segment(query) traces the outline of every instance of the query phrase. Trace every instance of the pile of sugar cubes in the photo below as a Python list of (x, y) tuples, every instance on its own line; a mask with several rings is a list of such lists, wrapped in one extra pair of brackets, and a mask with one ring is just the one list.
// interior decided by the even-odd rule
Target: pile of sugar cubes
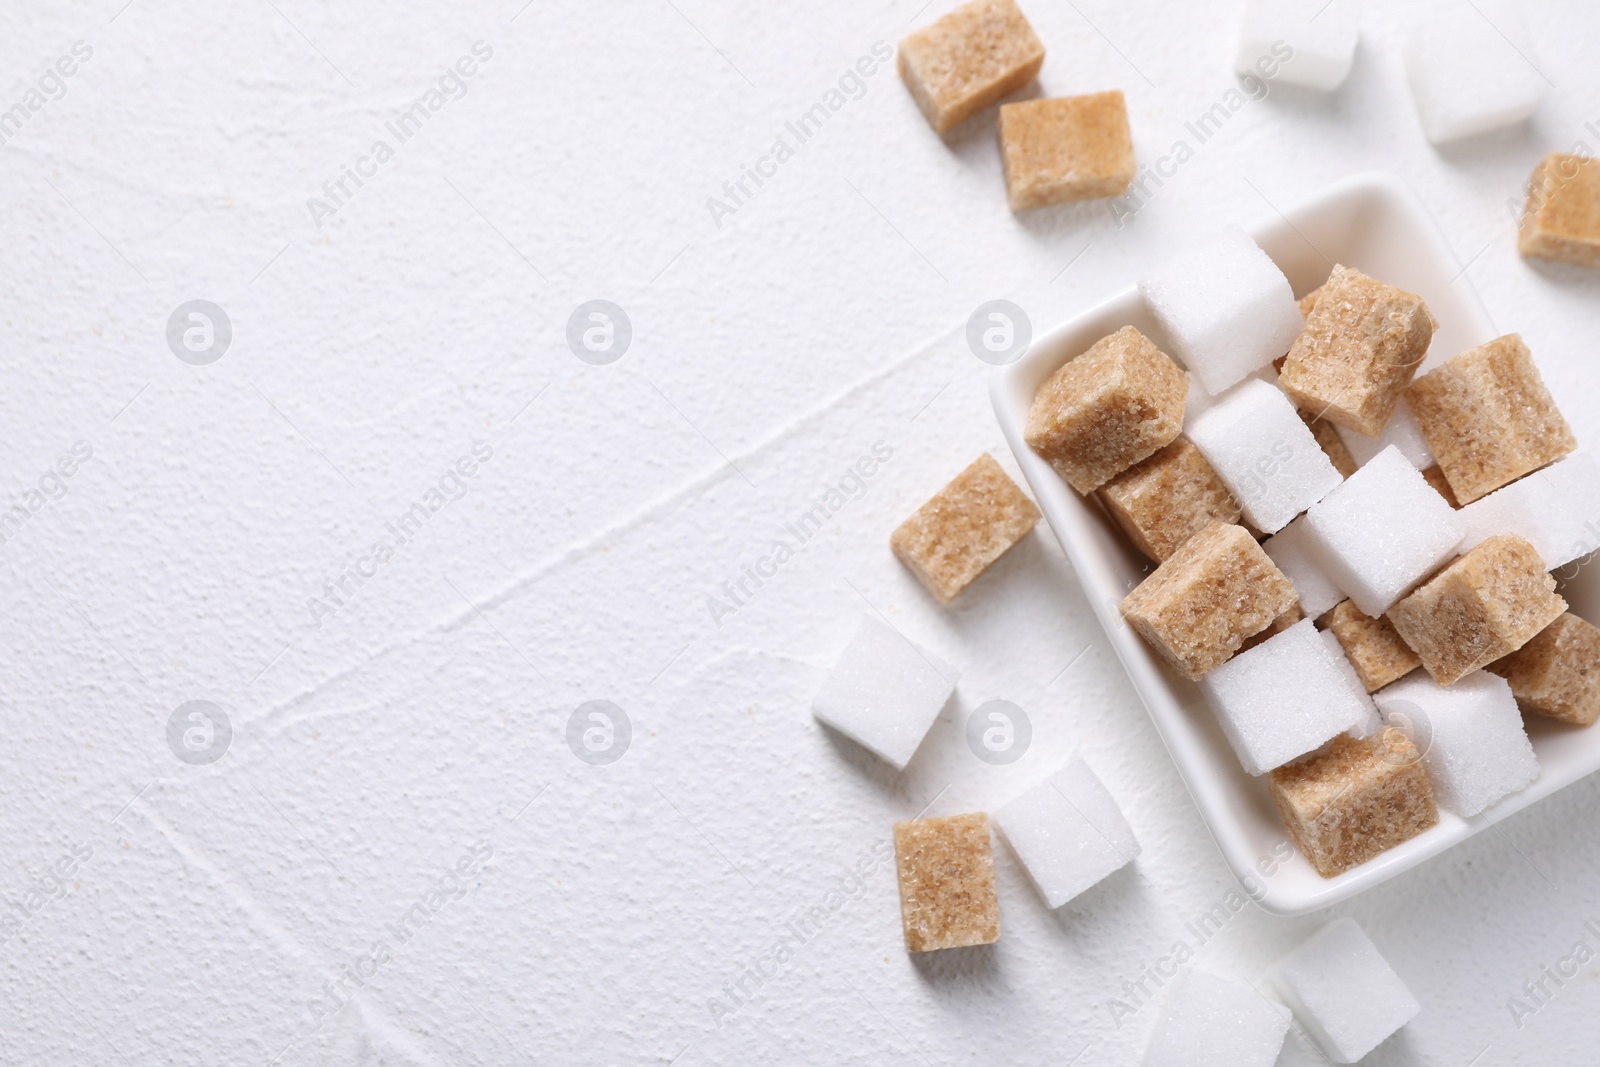
[(1146, 303), (1166, 333), (1171, 355), (1130, 325), (1103, 337), (1038, 387), (1025, 440), (1077, 493), (1097, 499), (1106, 514), (1156, 566), (1120, 605), (1125, 620), (1174, 672), (1199, 683), (1246, 774), (1269, 775), (1269, 792), (1292, 838), (1318, 873), (1331, 878), (1437, 825), (1438, 807), (1469, 817), (1536, 780), (1539, 770), (1522, 713), (1588, 726), (1600, 715), (1600, 629), (1568, 612), (1550, 572), (1600, 547), (1600, 462), (1580, 451), (1520, 336), (1502, 336), (1419, 373), (1438, 325), (1421, 298), (1342, 264), (1298, 302), (1281, 270), (1241, 230), (1234, 229), (1169, 261), (1140, 281)]

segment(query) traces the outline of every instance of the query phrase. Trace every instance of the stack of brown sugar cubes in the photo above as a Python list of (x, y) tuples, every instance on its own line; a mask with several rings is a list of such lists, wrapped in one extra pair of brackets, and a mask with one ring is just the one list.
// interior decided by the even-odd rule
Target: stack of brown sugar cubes
[(1437, 825), (1440, 807), (1467, 817), (1531, 783), (1539, 772), (1522, 714), (1588, 727), (1600, 713), (1600, 629), (1568, 612), (1551, 571), (1599, 547), (1588, 532), (1600, 523), (1600, 465), (1580, 451), (1520, 336), (1503, 336), (1419, 373), (1439, 325), (1419, 296), (1338, 264), (1323, 285), (1297, 301), (1281, 271), (1236, 232), (1166, 264), (1141, 281), (1146, 303), (1187, 369), (1131, 325), (1100, 340), (1056, 371), (1037, 391), (1025, 434), (1027, 443), (1079, 494), (1092, 498), (1155, 568), (1122, 602), (1121, 615), (1164, 663), (1200, 687), (1248, 775), (1262, 775), (1291, 838), (1319, 873), (1331, 878)]
[[(1020, 212), (1059, 203), (1122, 196), (1134, 179), (1136, 167), (1124, 94), (1115, 90), (1084, 95), (1006, 103), (999, 110), (999, 138), (1008, 199), (1013, 211)], [(989, 106), (1035, 81), (1045, 58), (1045, 48), (1014, 0), (973, 0), (904, 39), (898, 49), (898, 68), (911, 94), (934, 130), (943, 136)]]

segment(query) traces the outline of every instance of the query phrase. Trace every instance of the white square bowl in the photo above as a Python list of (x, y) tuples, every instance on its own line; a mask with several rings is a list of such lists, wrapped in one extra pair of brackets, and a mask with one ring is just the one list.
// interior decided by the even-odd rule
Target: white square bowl
[[(1173, 347), (1134, 285), (1037, 339), (1023, 358), (994, 372), (990, 392), (999, 423), (1033, 492), (1231, 870), (1264, 909), (1282, 915), (1301, 915), (1342, 901), (1423, 861), (1600, 768), (1600, 725), (1588, 730), (1533, 716), (1527, 726), (1542, 769), (1535, 783), (1468, 820), (1441, 810), (1437, 827), (1334, 878), (1324, 879), (1298, 854), (1285, 864), (1274, 858), (1288, 838), (1270, 799), (1266, 779), (1247, 776), (1196, 685), (1170, 671), (1120, 617), (1119, 603), (1152, 568), (1093, 500), (1080, 497), (1023, 440), (1026, 419), (1038, 386), (1054, 371), (1112, 331), (1132, 324), (1168, 353)], [(1423, 371), (1497, 335), (1469, 285), (1459, 284), (1461, 265), (1421, 203), (1403, 183), (1389, 174), (1370, 173), (1343, 180), (1309, 201), (1249, 232), (1285, 273), (1298, 294), (1320, 285), (1336, 261), (1422, 296), (1440, 324)], [(1576, 588), (1565, 593), (1579, 614), (1588, 594)], [(1600, 584), (1592, 568), (1583, 568), (1579, 580)]]

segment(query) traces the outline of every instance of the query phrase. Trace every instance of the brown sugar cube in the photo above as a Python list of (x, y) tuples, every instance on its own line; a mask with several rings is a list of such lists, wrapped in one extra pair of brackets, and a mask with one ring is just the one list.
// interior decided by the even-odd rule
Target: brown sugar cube
[(1328, 611), (1319, 621), (1325, 629), (1333, 632), (1367, 692), (1372, 693), (1422, 665), (1421, 659), (1403, 640), (1387, 617), (1373, 618), (1362, 614), (1348, 598)]
[(1354, 269), (1337, 265), (1327, 283), (1320, 289), (1304, 330), (1291, 349), (1280, 375), (1279, 385), (1297, 406), (1325, 420), (1371, 437), (1381, 432), (1426, 355), (1435, 323), (1420, 297), (1375, 280)]
[[(1322, 291), (1321, 287), (1297, 299), (1297, 306), (1301, 313), (1303, 319), (1309, 317)], [(1272, 365), (1275, 371), (1281, 375), (1282, 369), (1288, 357), (1286, 354), (1273, 361)], [(1308, 424), (1311, 424), (1311, 419), (1307, 418)], [(1303, 412), (1302, 417), (1306, 417)]]
[(1459, 509), (1461, 505), (1456, 499), (1447, 479), (1439, 465), (1435, 464), (1428, 467), (1421, 472), (1428, 484), (1438, 492), (1452, 508)]
[(1387, 727), (1371, 738), (1357, 739), (1343, 733), (1315, 755), (1272, 771), (1269, 789), (1281, 819), (1295, 845), (1322, 877), (1331, 878), (1437, 825), (1438, 814), (1431, 786), (1417, 749), (1401, 730)]
[(1538, 164), (1530, 180), (1528, 200), (1519, 233), (1518, 248), (1523, 256), (1561, 261), (1588, 267), (1600, 267), (1600, 159), (1552, 152)]
[(1488, 670), (1506, 679), (1524, 711), (1583, 726), (1592, 725), (1600, 715), (1600, 628), (1570, 613), (1562, 615), (1516, 652), (1487, 666)]
[(971, 814), (896, 822), (893, 828), (905, 943), (908, 952), (921, 952), (994, 943), (1000, 939), (1000, 925), (988, 814)]
[(894, 531), (889, 542), (894, 553), (941, 604), (947, 604), (1032, 529), (1041, 516), (1039, 510), (987, 452), (978, 458)]
[(1356, 472), (1358, 466), (1344, 441), (1333, 424), (1308, 412), (1299, 411), (1301, 418), (1312, 431), (1314, 438), (1342, 477), (1348, 478)]
[(1246, 640), (1267, 628), (1299, 601), (1293, 586), (1242, 526), (1215, 523), (1190, 538), (1123, 601), (1120, 610), (1131, 626), (1167, 661), (1194, 681), (1231, 658)]
[(901, 77), (932, 127), (941, 135), (982, 109), (1035, 80), (1045, 56), (1045, 48), (1013, 0), (973, 0), (899, 42), (897, 62)]
[(1186, 437), (1180, 436), (1170, 444), (1116, 477), (1098, 491), (1104, 507), (1138, 549), (1159, 563), (1171, 556), (1190, 536), (1214, 522), (1235, 523), (1240, 515), (1240, 506), (1201, 453)]
[(1133, 327), (1125, 327), (1099, 341), (1055, 372), (1037, 391), (1025, 431), (1026, 442), (1079, 493), (1085, 496), (1173, 441), (1181, 431), (1187, 395), (1187, 377), (1170, 358)]
[(1300, 603), (1296, 601), (1289, 609), (1280, 615), (1265, 629), (1244, 641), (1241, 645), (1239, 651), (1244, 652), (1280, 633), (1303, 620), (1304, 616)]
[(1413, 382), (1406, 392), (1407, 402), (1459, 504), (1463, 506), (1573, 451), (1578, 446), (1571, 430), (1552, 399), (1520, 336), (1512, 333), (1461, 354)]
[(1566, 601), (1555, 592), (1555, 579), (1545, 572), (1542, 559), (1532, 544), (1517, 535), (1497, 535), (1482, 542), (1390, 609), (1387, 616), (1403, 640), (1418, 654), (1424, 667), (1439, 685), (1450, 685), (1466, 675), (1521, 648), (1567, 609)]
[(1124, 194), (1135, 177), (1136, 165), (1125, 101), (1121, 90), (1088, 95), (1004, 104), (999, 111), (999, 137), (1010, 210), (1018, 212), (1064, 202), (1115, 197)]

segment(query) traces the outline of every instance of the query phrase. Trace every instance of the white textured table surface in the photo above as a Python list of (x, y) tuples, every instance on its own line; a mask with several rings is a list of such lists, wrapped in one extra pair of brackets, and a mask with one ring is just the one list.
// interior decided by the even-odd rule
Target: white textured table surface
[[(1245, 906), (1202, 942), (1190, 924), (1228, 898), (1231, 881), (1052, 538), (1042, 528), (949, 611), (938, 609), (887, 552), (887, 531), (980, 450), (1003, 451), (962, 327), (981, 300), (1012, 298), (1044, 329), (1124, 283), (1175, 242), (1269, 213), (1354, 170), (1391, 168), (1429, 201), (1499, 327), (1524, 333), (1582, 441), (1597, 441), (1596, 273), (1531, 267), (1516, 256), (1508, 206), (1542, 152), (1600, 140), (1600, 10), (1579, 2), (1526, 5), (1553, 93), (1531, 126), (1439, 152), (1422, 140), (1397, 57), (1400, 30), (1437, 4), (1371, 4), (1353, 77), (1331, 98), (1281, 87), (1241, 108), (1121, 230), (1101, 204), (1013, 217), (1006, 208), (990, 116), (941, 144), (890, 70), (880, 68), (731, 215), (706, 207), (860, 59), (904, 35), (918, 1), (768, 5), (646, 0), (625, 4), (310, 4), (304, 0), (9, 2), (0, 13), (0, 107), (25, 110), (0, 152), (4, 221), (0, 499), (23, 505), (2, 546), (5, 743), (0, 780), (0, 1061), (8, 1064), (1045, 1063), (1132, 1063), (1158, 1015), (1137, 986), (1182, 944), (1193, 966), (1252, 979), (1326, 916), (1282, 921)], [(1583, 942), (1600, 949), (1600, 783), (1590, 780), (1347, 905), (1425, 1005), (1371, 1063), (1581, 1063), (1591, 1056), (1599, 960), (1518, 1023), (1507, 1002)], [(1122, 803), (1145, 850), (1138, 863), (1051, 915), (998, 848), (1005, 937), (992, 951), (911, 960), (902, 950), (893, 873), (880, 859), (892, 819), (993, 807), (1079, 746)], [(1154, 162), (1228, 89), (1235, 3), (1026, 4), (1048, 48), (1044, 93), (1125, 89), (1141, 159)], [(907, 772), (898, 778), (812, 721), (807, 702), (860, 614), (877, 610), (964, 671), (955, 699)], [(1033, 748), (1008, 768), (980, 764), (962, 743), (966, 713), (999, 696), (1029, 711)], [(626, 308), (634, 340), (612, 366), (580, 363), (563, 339), (568, 315), (594, 297)], [(592, 698), (625, 708), (633, 739), (620, 761), (591, 767), (568, 750), (567, 718)], [(193, 367), (168, 349), (167, 317), (192, 298), (224, 307), (234, 335), (222, 359)], [(186, 764), (167, 743), (168, 719), (192, 699), (224, 709), (233, 739), (219, 762)], [(390, 124), (480, 41), (471, 79), (447, 83), (421, 131), (401, 144)], [(793, 556), (735, 605), (724, 592), (778, 540)], [(29, 111), (28, 91), (81, 40), (75, 73)], [(843, 484), (821, 532), (802, 543), (786, 528)], [(846, 477), (873, 448), (892, 454), (869, 480)], [(1319, 1062), (1293, 1035), (1283, 1063)]]

